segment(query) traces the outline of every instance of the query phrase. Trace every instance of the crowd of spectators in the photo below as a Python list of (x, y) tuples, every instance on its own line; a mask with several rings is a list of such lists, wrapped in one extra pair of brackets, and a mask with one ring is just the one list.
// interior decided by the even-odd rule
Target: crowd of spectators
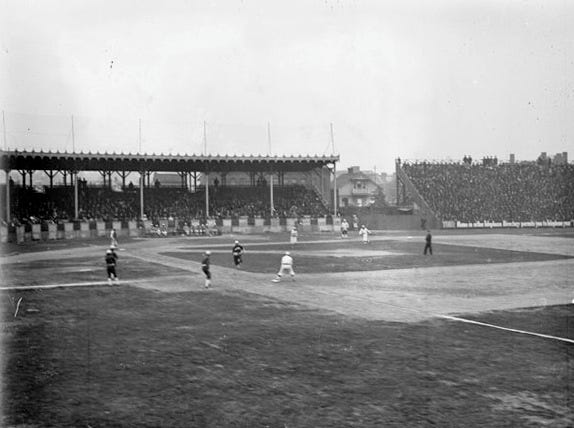
[[(73, 220), (75, 216), (75, 203), (74, 188), (70, 186), (46, 188), (42, 191), (15, 186), (11, 191), (11, 207), (13, 222), (19, 224), (47, 221), (56, 223)], [(140, 219), (140, 196), (139, 189), (127, 188), (121, 192), (107, 188), (88, 186), (81, 186), (78, 193), (78, 219), (86, 221), (131, 221)], [(209, 189), (209, 218), (214, 219), (245, 217), (271, 217), (270, 192), (268, 188), (259, 186), (218, 186)], [(200, 189), (195, 192), (180, 188), (155, 187), (144, 189), (144, 217), (159, 225), (161, 219), (175, 218), (189, 222), (193, 219), (205, 219), (205, 189)], [(320, 217), (327, 215), (328, 211), (318, 195), (312, 190), (300, 185), (275, 186), (273, 198), (274, 217), (298, 217), (306, 215)]]
[(455, 220), (465, 222), (490, 221), (517, 221), (570, 220), (574, 219), (574, 164), (542, 165), (536, 163), (504, 163), (490, 162), (486, 164), (456, 163), (423, 163), (404, 163), (402, 167), (422, 198), (426, 201), (438, 217), (443, 220)]

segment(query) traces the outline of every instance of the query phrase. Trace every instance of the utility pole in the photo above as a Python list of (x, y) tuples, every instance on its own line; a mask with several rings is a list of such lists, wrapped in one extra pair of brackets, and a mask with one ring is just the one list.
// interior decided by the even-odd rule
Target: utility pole
[(6, 129), (5, 117), (5, 113), (3, 110), (2, 112), (3, 132), (3, 135), (4, 149), (7, 150), (7, 146)]
[(271, 136), (270, 123), (269, 121), (267, 125), (268, 143), (268, 153), (270, 156), (272, 151), (271, 140)]
[(72, 152), (75, 152), (75, 138), (74, 121), (74, 117), (72, 114), (71, 118), (72, 136)]
[[(337, 189), (336, 168), (336, 163), (334, 160), (333, 165), (333, 218), (335, 219), (337, 216), (337, 207), (338, 203), (337, 199), (338, 195)], [(333, 156), (335, 152), (334, 147), (334, 138), (333, 123), (330, 123), (330, 128), (331, 144), (332, 154)]]
[(207, 155), (207, 143), (206, 126), (206, 121), (204, 121), (203, 124), (203, 154), (206, 155)]

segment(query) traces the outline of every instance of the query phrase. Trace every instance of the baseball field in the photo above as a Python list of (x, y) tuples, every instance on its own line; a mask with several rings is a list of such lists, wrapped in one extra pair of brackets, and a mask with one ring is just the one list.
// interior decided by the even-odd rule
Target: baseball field
[[(287, 235), (144, 238), (120, 240), (118, 285), (108, 286), (104, 256), (109, 243), (107, 239), (8, 244), (1, 247), (1, 401), (0, 426), (21, 428), (52, 427), (416, 427), (574, 427), (574, 231), (569, 229), (434, 231), (432, 255), (423, 255), (425, 231), (377, 231), (365, 245), (354, 232), (345, 240), (334, 234), (301, 234), (298, 244), (292, 246)], [(285, 251), (291, 251), (296, 277), (272, 283)], [(200, 263), (205, 250), (212, 251), (212, 288), (205, 289)], [(234, 268), (231, 249), (236, 238), (246, 247), (241, 269)]]

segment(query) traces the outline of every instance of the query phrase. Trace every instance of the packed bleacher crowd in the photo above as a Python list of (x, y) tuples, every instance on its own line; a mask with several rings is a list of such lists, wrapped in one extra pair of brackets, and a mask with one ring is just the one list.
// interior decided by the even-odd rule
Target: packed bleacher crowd
[[(74, 188), (70, 186), (62, 187), (46, 188), (42, 191), (16, 186), (11, 190), (11, 202), (12, 220), (14, 224), (36, 223), (45, 221), (58, 223), (73, 220), (75, 215), (74, 200)], [(78, 192), (79, 219), (85, 221), (132, 221), (140, 219), (140, 196), (139, 189), (128, 189), (117, 191), (107, 188), (88, 186), (81, 186)], [(269, 189), (261, 186), (220, 186), (209, 189), (209, 218), (216, 219), (246, 217), (271, 217), (271, 210)], [(176, 218), (189, 223), (193, 219), (205, 219), (205, 192), (202, 188), (194, 193), (182, 188), (153, 187), (144, 189), (144, 216), (158, 225), (162, 219)], [(273, 198), (274, 217), (299, 217), (303, 216), (322, 217), (330, 213), (316, 192), (302, 185), (275, 186)]]
[(492, 221), (541, 221), (548, 220), (569, 221), (574, 219), (574, 165), (570, 164), (555, 165), (535, 163), (505, 163), (491, 162), (479, 164), (468, 162), (460, 163), (404, 163), (402, 167), (422, 198), (426, 201), (437, 216), (443, 220), (455, 220), (463, 222)]

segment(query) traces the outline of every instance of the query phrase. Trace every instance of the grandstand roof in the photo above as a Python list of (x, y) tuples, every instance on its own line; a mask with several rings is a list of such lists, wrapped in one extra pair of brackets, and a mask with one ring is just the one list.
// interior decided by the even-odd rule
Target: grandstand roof
[(294, 156), (258, 155), (187, 155), (159, 154), (89, 153), (29, 151), (8, 151), (0, 150), (0, 168), (4, 170), (50, 170), (73, 171), (163, 171), (177, 172), (182, 171), (267, 171), (271, 170), (280, 171), (308, 171), (339, 161), (339, 155), (321, 156), (298, 155)]

